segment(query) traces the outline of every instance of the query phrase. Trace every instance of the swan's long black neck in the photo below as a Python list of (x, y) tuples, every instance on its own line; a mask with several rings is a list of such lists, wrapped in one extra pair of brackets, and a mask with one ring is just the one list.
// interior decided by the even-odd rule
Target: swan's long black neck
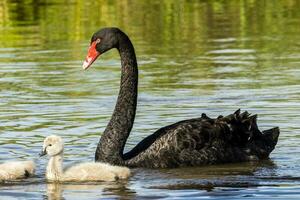
[(137, 97), (138, 75), (138, 71), (136, 57), (132, 43), (126, 35), (120, 34), (118, 38), (119, 43), (117, 47), (119, 51), (121, 59), (122, 70), (121, 71), (121, 76), (120, 89), (116, 105), (112, 116), (101, 138), (96, 151), (95, 160), (97, 161), (110, 162), (108, 163), (123, 165), (123, 152), (126, 141), (131, 131), (134, 121), (136, 111)]

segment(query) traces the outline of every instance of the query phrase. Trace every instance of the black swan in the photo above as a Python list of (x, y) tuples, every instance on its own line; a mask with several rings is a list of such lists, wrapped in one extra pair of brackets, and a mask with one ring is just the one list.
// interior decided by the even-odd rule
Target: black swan
[(203, 114), (197, 118), (181, 121), (162, 128), (145, 138), (131, 150), (127, 153), (123, 153), (124, 147), (133, 125), (136, 111), (138, 86), (138, 68), (134, 48), (130, 40), (127, 35), (117, 28), (103, 28), (95, 33), (92, 37), (87, 57), (83, 65), (84, 69), (88, 69), (98, 56), (113, 48), (118, 49), (121, 59), (121, 76), (120, 89), (116, 105), (112, 116), (98, 144), (95, 155), (95, 160), (110, 163), (116, 165), (124, 165), (132, 167), (165, 168), (188, 166), (197, 166), (202, 165), (256, 160), (268, 158), (277, 143), (279, 135), (279, 128), (277, 127), (262, 132), (258, 129), (256, 121), (257, 115), (251, 115), (247, 112), (242, 113), (238, 110), (232, 114), (224, 117), (220, 116), (215, 119), (209, 118), (207, 115)]

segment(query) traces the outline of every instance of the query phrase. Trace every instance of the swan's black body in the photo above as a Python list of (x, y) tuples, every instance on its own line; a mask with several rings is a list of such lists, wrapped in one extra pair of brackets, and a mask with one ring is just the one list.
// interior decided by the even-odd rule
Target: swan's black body
[(170, 167), (191, 166), (222, 163), (247, 161), (255, 159), (262, 159), (267, 158), (274, 148), (277, 142), (279, 134), (279, 128), (274, 128), (266, 131), (260, 132), (256, 124), (256, 115), (251, 116), (246, 112), (240, 114), (240, 109), (233, 114), (223, 117), (221, 116), (216, 119), (212, 119), (203, 114), (198, 118), (183, 121), (161, 128), (151, 135), (142, 140), (137, 146), (127, 153), (123, 153), (124, 147), (133, 125), (136, 111), (138, 76), (138, 70), (134, 48), (128, 37), (123, 32), (116, 28), (105, 28), (95, 33), (92, 38), (91, 43), (97, 40), (101, 41), (94, 47), (101, 54), (112, 48), (117, 48), (121, 57), (122, 71), (119, 95), (117, 101), (116, 106), (111, 119), (106, 128), (101, 138), (96, 151), (95, 160), (106, 162), (117, 165), (125, 165), (133, 167), (164, 168)]

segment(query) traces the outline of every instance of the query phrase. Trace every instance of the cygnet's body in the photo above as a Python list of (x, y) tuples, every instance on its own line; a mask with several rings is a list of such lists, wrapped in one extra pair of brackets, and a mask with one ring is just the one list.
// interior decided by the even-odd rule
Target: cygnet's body
[(68, 181), (112, 181), (120, 179), (125, 179), (130, 176), (130, 172), (129, 168), (125, 167), (113, 166), (109, 164), (97, 162), (97, 163), (92, 162), (88, 163), (82, 163), (71, 167), (63, 171), (63, 153), (64, 145), (61, 137), (53, 135), (45, 138), (41, 155), (46, 155), (47, 153), (50, 157), (47, 167), (46, 172), (46, 176), (47, 180), (63, 182)]
[(0, 165), (0, 181), (14, 180), (18, 179), (27, 178), (33, 175), (35, 171), (35, 165), (33, 161), (11, 161), (13, 162), (8, 162), (1, 164)]

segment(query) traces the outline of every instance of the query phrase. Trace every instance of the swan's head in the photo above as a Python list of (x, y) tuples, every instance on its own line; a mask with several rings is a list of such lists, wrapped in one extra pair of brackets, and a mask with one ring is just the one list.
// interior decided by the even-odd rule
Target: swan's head
[(119, 42), (119, 38), (121, 35), (125, 35), (121, 30), (117, 28), (112, 27), (110, 28), (105, 28), (101, 29), (95, 33), (93, 34), (88, 51), (88, 53), (85, 60), (83, 64), (83, 69), (88, 69), (92, 64), (100, 55), (113, 48), (118, 48)]
[(40, 156), (46, 155), (46, 154), (50, 156), (54, 156), (62, 153), (64, 148), (64, 144), (62, 138), (58, 136), (54, 135), (52, 135), (47, 137), (46, 137), (43, 144), (43, 148), (41, 154), (40, 152)]

